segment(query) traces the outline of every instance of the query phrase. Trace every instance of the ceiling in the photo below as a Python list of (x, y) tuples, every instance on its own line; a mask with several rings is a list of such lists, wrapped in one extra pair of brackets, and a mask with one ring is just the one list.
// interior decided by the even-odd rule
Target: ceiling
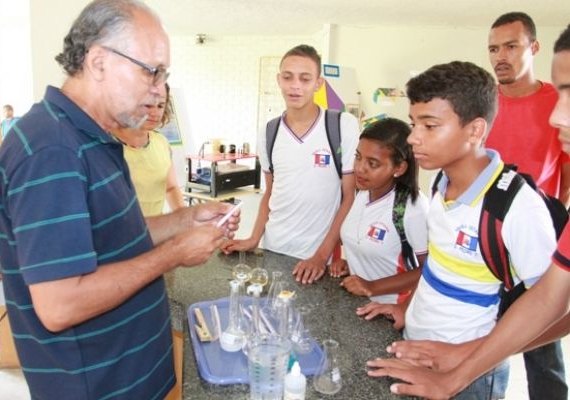
[(174, 35), (204, 33), (208, 35), (302, 35), (313, 34), (321, 30), (324, 24), (355, 25), (374, 25), (473, 26), (489, 26), (497, 16), (510, 11), (523, 11), (528, 13), (538, 26), (566, 26), (570, 21), (570, 1), (566, 0), (351, 0), (168, 0), (145, 0), (148, 4), (160, 14), (169, 33)]

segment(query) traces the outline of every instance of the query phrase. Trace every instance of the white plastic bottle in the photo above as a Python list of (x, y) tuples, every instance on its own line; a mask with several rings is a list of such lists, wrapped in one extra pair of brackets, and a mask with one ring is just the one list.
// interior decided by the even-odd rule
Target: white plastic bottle
[(306, 382), (306, 377), (302, 373), (298, 362), (296, 360), (292, 367), (290, 372), (286, 375), (285, 379), (284, 388), (284, 400), (305, 400)]

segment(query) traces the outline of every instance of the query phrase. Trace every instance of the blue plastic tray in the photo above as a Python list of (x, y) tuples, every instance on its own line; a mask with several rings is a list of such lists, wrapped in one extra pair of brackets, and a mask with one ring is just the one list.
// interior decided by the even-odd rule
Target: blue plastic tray
[[(238, 384), (249, 384), (247, 358), (242, 351), (234, 352), (227, 352), (221, 349), (219, 340), (212, 342), (201, 342), (197, 336), (195, 328), (196, 321), (194, 313), (194, 308), (200, 308), (207, 322), (211, 322), (210, 305), (215, 304), (217, 305), (220, 318), (222, 331), (228, 326), (228, 297), (216, 300), (196, 303), (190, 306), (187, 311), (190, 334), (200, 376), (209, 383), (221, 385)], [(312, 350), (307, 354), (296, 355), (303, 374), (307, 376), (314, 375), (323, 356), (323, 351), (313, 339), (311, 344)]]

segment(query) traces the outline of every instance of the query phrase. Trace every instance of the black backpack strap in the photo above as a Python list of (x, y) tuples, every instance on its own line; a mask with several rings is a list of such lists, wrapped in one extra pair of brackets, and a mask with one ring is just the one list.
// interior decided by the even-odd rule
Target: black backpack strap
[(280, 116), (268, 121), (266, 128), (266, 148), (269, 164), (269, 170), (273, 175), (273, 170), (272, 153), (274, 146), (277, 134), (281, 120)]
[(438, 189), (439, 182), (440, 182), (443, 176), (443, 170), (439, 170), (433, 182), (431, 189), (431, 197), (433, 198)]
[(395, 196), (393, 206), (392, 218), (395, 228), (399, 235), (401, 243), (403, 263), (405, 267), (408, 271), (418, 268), (419, 263), (413, 250), (406, 237), (404, 225), (404, 216), (406, 208), (407, 200), (411, 192), (406, 188), (398, 185), (395, 191)]
[(330, 109), (325, 111), (325, 126), (327, 137), (328, 142), (331, 149), (333, 160), (338, 174), (340, 179), (342, 179), (342, 159), (341, 136), (340, 127), (341, 111)]
[(531, 188), (538, 193), (546, 205), (552, 220), (556, 235), (556, 238), (559, 239), (569, 219), (568, 211), (563, 203), (558, 199), (545, 193), (542, 189), (538, 188), (532, 177), (527, 174), (518, 172), (519, 174)]
[(479, 243), (482, 257), (487, 266), (494, 276), (503, 283), (507, 291), (511, 290), (514, 286), (514, 281), (511, 272), (508, 251), (504, 243), (501, 232), (504, 219), (516, 195), (520, 189), (525, 183), (525, 179), (518, 174), (506, 165), (488, 190), (484, 197), (479, 225)]

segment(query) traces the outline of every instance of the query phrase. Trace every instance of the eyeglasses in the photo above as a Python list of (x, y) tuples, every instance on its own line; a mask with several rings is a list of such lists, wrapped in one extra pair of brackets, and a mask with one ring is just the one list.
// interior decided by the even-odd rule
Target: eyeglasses
[(149, 65), (131, 57), (119, 51), (109, 47), (102, 46), (107, 50), (127, 59), (128, 60), (144, 69), (152, 78), (152, 85), (155, 86), (160, 84), (166, 82), (169, 76), (169, 72), (163, 66), (153, 67)]

